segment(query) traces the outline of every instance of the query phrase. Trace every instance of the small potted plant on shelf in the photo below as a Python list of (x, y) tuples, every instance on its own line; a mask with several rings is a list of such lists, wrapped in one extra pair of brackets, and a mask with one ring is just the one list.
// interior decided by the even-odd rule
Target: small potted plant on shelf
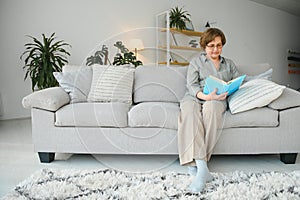
[(62, 40), (56, 41), (55, 32), (50, 37), (46, 37), (45, 34), (42, 34), (42, 41), (39, 41), (36, 37), (28, 36), (34, 41), (31, 43), (26, 43), (25, 46), (26, 48), (20, 58), (22, 60), (24, 55), (26, 56), (24, 61), (25, 65), (23, 67), (26, 71), (24, 79), (25, 80), (30, 76), (32, 83), (32, 92), (36, 89), (42, 89), (51, 87), (58, 86), (58, 83), (54, 77), (52, 72), (61, 72), (64, 65), (68, 63), (67, 58), (71, 54), (63, 48), (67, 46), (71, 46)]
[(177, 7), (171, 9), (170, 12), (170, 17), (169, 15), (170, 21), (170, 28), (175, 28), (181, 30), (186, 30), (186, 24), (187, 22), (191, 23), (190, 16), (191, 15), (182, 9), (184, 8), (178, 8), (178, 6), (175, 6)]

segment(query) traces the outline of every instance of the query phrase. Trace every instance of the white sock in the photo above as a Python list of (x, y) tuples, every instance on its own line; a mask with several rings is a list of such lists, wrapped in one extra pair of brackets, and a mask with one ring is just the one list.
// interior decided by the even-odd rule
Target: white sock
[(206, 182), (208, 182), (212, 180), (212, 176), (209, 171), (206, 161), (202, 160), (196, 160), (197, 172), (196, 176), (190, 186), (191, 187), (189, 187), (192, 192), (201, 192), (205, 187)]
[(188, 166), (188, 171), (190, 176), (196, 176), (197, 172), (197, 167), (195, 166)]

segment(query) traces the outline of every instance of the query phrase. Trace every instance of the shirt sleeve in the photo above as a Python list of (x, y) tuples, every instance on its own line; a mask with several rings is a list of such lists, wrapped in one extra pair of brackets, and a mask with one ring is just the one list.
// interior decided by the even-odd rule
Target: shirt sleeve
[(187, 89), (190, 95), (196, 97), (197, 93), (201, 90), (200, 89), (199, 72), (198, 67), (196, 64), (195, 60), (192, 60), (190, 63), (190, 64), (187, 71)]

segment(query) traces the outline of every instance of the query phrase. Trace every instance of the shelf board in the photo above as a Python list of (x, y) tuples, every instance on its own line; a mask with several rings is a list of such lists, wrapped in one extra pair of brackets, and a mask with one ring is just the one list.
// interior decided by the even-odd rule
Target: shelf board
[(187, 46), (182, 46), (170, 45), (170, 49), (186, 50), (199, 51), (203, 50), (200, 48), (191, 47)]
[[(198, 51), (202, 51), (202, 49), (200, 48), (191, 47), (185, 46), (181, 46), (171, 45), (170, 48), (171, 49), (183, 50)], [(159, 48), (163, 49), (167, 49), (167, 47), (165, 46), (159, 46)]]
[[(203, 34), (203, 32), (200, 32), (188, 30), (181, 30), (174, 28), (170, 28), (170, 32), (174, 33), (183, 34), (189, 36), (196, 36), (201, 37)], [(164, 28), (163, 27), (162, 32), (166, 32), (167, 30), (168, 29)]]
[[(173, 61), (175, 62), (170, 62), (170, 65), (176, 65), (185, 66), (189, 65), (189, 62), (183, 62)], [(165, 64), (166, 66), (167, 62), (160, 62), (157, 64)]]

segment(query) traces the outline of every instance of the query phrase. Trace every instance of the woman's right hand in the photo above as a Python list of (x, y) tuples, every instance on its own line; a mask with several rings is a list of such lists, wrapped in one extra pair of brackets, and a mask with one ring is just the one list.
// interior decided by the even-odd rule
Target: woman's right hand
[(202, 92), (198, 92), (197, 94), (197, 98), (208, 101), (213, 100), (225, 100), (227, 98), (228, 92), (223, 93), (219, 95), (217, 93), (217, 89), (214, 89), (212, 92), (207, 95), (203, 94)]
[(210, 98), (210, 100), (225, 100), (227, 97), (228, 92), (223, 93), (219, 95), (217, 93), (217, 89), (213, 89), (215, 90), (209, 94)]

